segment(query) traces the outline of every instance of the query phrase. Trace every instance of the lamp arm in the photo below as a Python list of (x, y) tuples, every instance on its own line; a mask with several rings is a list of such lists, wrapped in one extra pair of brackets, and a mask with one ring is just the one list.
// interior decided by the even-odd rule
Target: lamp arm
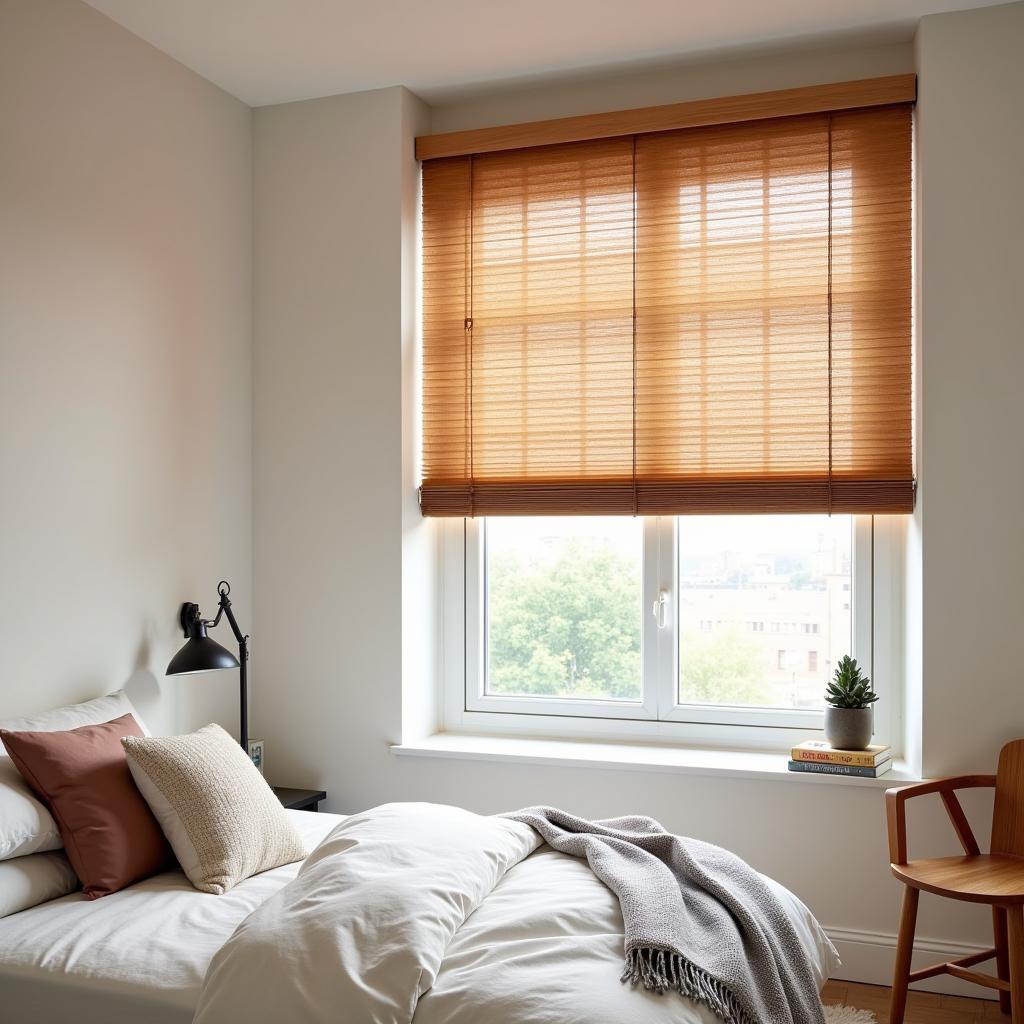
[[(248, 641), (248, 636), (243, 634), (233, 613), (231, 603), (229, 598), (230, 586), (226, 581), (221, 581), (218, 585), (219, 604), (216, 616), (211, 620), (199, 620), (209, 629), (215, 628), (220, 622), (222, 618), (226, 617), (234, 635), (236, 642), (242, 645)], [(194, 616), (199, 619), (199, 610), (198, 605), (186, 605), (190, 609), (194, 609)], [(183, 618), (185, 613), (183, 608)]]
[(231, 603), (226, 592), (221, 592), (218, 613), (215, 619), (207, 625), (212, 627), (218, 624), (223, 614), (227, 620), (235, 637), (237, 643), (242, 644), (248, 640), (248, 636), (243, 634), (233, 613)]

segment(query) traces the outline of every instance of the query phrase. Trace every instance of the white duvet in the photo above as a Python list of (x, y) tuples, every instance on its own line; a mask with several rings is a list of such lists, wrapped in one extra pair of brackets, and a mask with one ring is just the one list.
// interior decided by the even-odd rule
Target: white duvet
[[(390, 804), (344, 820), (303, 864), (296, 879), (250, 914), (212, 960), (200, 998), (195, 1024), (356, 1022), (436, 1024), (619, 1024), (630, 1019), (660, 1024), (715, 1024), (713, 1014), (674, 994), (660, 995), (619, 984), (623, 952), (623, 923), (616, 898), (581, 861), (542, 847), (531, 828), (508, 819), (481, 817), (456, 808), (426, 804)], [(776, 885), (821, 984), (835, 965), (833, 949), (815, 920), (795, 897)]]

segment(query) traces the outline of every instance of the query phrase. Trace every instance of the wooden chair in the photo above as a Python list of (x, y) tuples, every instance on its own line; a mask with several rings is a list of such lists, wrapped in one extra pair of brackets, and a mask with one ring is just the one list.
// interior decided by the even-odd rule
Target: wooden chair
[[(909, 984), (945, 973), (998, 990), (1001, 1010), (1012, 1015), (1012, 1024), (1024, 1024), (1024, 739), (1007, 744), (1001, 751), (996, 775), (974, 775), (929, 782), (888, 791), (886, 795), (891, 866), (894, 875), (905, 884), (890, 1011), (890, 1024), (903, 1024)], [(914, 971), (910, 971), (919, 896), (922, 890), (949, 898), (992, 905), (995, 946), (981, 953)], [(905, 805), (910, 798), (938, 792), (964, 851), (964, 856), (908, 860)], [(990, 854), (982, 854), (955, 792), (961, 788), (995, 787), (995, 797)], [(995, 957), (998, 978), (968, 969)]]

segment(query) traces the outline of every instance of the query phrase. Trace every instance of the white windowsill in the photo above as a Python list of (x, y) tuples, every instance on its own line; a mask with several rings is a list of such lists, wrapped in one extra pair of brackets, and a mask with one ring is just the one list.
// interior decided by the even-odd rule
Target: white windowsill
[(732, 778), (777, 781), (784, 779), (800, 783), (855, 786), (884, 789), (922, 781), (898, 760), (890, 772), (877, 779), (795, 772), (788, 771), (788, 754), (639, 744), (490, 736), (441, 732), (410, 743), (392, 745), (391, 750), (396, 756), (527, 763), (623, 770), (669, 772), (698, 775), (725, 775)]

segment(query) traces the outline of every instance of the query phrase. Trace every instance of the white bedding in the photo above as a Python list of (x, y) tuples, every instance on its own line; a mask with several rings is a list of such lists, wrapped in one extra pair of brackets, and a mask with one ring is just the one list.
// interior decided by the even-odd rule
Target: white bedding
[[(186, 1024), (192, 1020), (208, 964), (239, 924), (299, 873), (297, 863), (246, 880), (223, 896), (194, 891), (181, 873), (168, 873), (92, 903), (75, 894), (0, 920), (0, 1019), (11, 1024)], [(616, 899), (582, 862), (544, 847), (511, 868), (448, 942), (432, 985), (415, 1006), (415, 1024), (619, 1024), (630, 1019), (652, 1024), (718, 1024), (709, 1013), (674, 995), (660, 996), (619, 984), (623, 944), (621, 915)], [(835, 967), (834, 954), (819, 927), (800, 901), (779, 886), (777, 892), (790, 912), (820, 981)], [(342, 820), (335, 815), (288, 812), (311, 848)], [(352, 1020), (336, 1006), (320, 1008), (317, 1021)]]
[[(226, 894), (217, 896), (195, 890), (180, 871), (161, 874), (96, 901), (87, 901), (79, 894), (73, 894), (0, 920), (0, 1020), (8, 1024), (187, 1024), (192, 1020), (203, 978), (211, 957), (246, 916), (298, 874), (298, 862), (244, 880)], [(343, 818), (331, 814), (287, 811), (310, 850)]]
[[(715, 1024), (714, 1014), (673, 993), (663, 995), (622, 985), (623, 921), (617, 900), (580, 860), (543, 848), (535, 832), (520, 822), (474, 815), (457, 808), (428, 804), (387, 804), (344, 820), (304, 864), (295, 882), (256, 910), (214, 957), (201, 996), (195, 1024), (279, 1024), (316, 1024), (336, 1020), (382, 1024), (558, 1024), (620, 1024), (631, 1019), (651, 1024)], [(819, 925), (796, 898), (775, 885), (820, 987), (834, 965), (832, 948)]]
[[(722, 1024), (710, 1011), (672, 993), (661, 995), (619, 983), (623, 957), (623, 922), (617, 898), (591, 871), (585, 861), (556, 852), (544, 846), (509, 872), (453, 939), (431, 991), (419, 1001), (414, 1024), (619, 1024), (629, 1021), (659, 1024)], [(834, 950), (808, 909), (783, 886), (771, 882), (793, 919), (804, 947), (808, 952), (820, 988), (838, 963)]]

